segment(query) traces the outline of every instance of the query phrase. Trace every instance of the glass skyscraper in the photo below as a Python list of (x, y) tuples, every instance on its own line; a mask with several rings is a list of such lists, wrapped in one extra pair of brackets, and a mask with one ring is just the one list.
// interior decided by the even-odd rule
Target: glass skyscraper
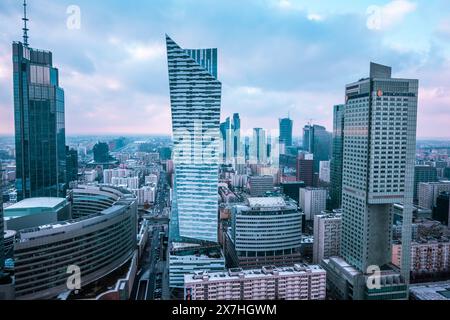
[(342, 181), (343, 159), (343, 145), (344, 115), (345, 105), (334, 105), (333, 126), (332, 148), (331, 167), (331, 186), (330, 190), (331, 204), (331, 209), (336, 209), (341, 208), (342, 196)]
[(331, 145), (331, 133), (327, 132), (325, 127), (317, 125), (308, 125), (304, 127), (303, 136), (303, 149), (313, 154), (314, 156), (314, 173), (318, 173), (320, 168), (320, 161), (330, 161)]
[(293, 146), (292, 145), (293, 125), (293, 121), (289, 118), (283, 118), (285, 119), (280, 119), (279, 123), (280, 137), (279, 141), (287, 147)]
[(12, 47), (13, 51), (14, 112), (15, 118), (16, 172), (16, 184), (18, 200), (33, 197), (58, 197), (65, 196), (66, 182), (65, 172), (66, 168), (64, 101), (64, 91), (59, 86), (59, 80), (58, 69), (53, 67), (51, 52), (29, 48), (27, 44), (19, 42), (14, 42)]
[(217, 65), (217, 49), (202, 49), (186, 50), (179, 47), (170, 37), (166, 36), (173, 132), (175, 177), (173, 203), (170, 230), (171, 241), (177, 241), (218, 242), (218, 181), (221, 93), (221, 84), (218, 80)]

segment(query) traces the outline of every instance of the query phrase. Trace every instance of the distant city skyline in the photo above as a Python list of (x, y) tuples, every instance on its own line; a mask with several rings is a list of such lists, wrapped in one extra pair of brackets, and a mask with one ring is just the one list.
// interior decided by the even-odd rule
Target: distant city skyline
[[(223, 84), (222, 120), (235, 113), (240, 114), (244, 134), (256, 126), (268, 130), (277, 129), (279, 119), (288, 116), (294, 121), (293, 136), (299, 137), (305, 124), (311, 121), (332, 131), (333, 106), (345, 102), (342, 93), (345, 84), (365, 75), (368, 61), (372, 61), (393, 66), (395, 75), (420, 79), (418, 126), (418, 138), (450, 138), (450, 132), (443, 130), (450, 122), (450, 116), (447, 111), (450, 104), (450, 25), (446, 1), (381, 0), (350, 2), (321, 1), (317, 3), (290, 0), (246, 1), (219, 1), (213, 6), (202, 5), (203, 0), (197, 1), (194, 7), (190, 1), (135, 1), (133, 6), (125, 5), (123, 1), (93, 2), (82, 0), (76, 2), (81, 11), (80, 29), (73, 30), (67, 27), (69, 1), (29, 0), (29, 44), (35, 48), (51, 48), (61, 73), (60, 81), (66, 92), (66, 127), (68, 135), (150, 135), (171, 134), (170, 106), (163, 34), (169, 33), (188, 47), (204, 46), (217, 48), (222, 52), (218, 72)], [(14, 135), (11, 42), (22, 39), (22, 8), (19, 1), (3, 0), (0, 7), (0, 135)], [(378, 6), (382, 23), (378, 26), (371, 25), (370, 5)]]

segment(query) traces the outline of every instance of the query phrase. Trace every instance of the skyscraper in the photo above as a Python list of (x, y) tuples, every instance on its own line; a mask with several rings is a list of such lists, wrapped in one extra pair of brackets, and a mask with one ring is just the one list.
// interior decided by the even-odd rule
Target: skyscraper
[(217, 78), (217, 49), (200, 49), (186, 50), (179, 47), (170, 37), (166, 36), (172, 116), (173, 135), (174, 143), (173, 157), (175, 169), (174, 193), (170, 233), (172, 240), (186, 239), (200, 241), (218, 242), (218, 215), (218, 180), (221, 88), (221, 84)]
[(279, 138), (280, 144), (284, 144), (286, 148), (292, 146), (292, 139), (293, 125), (293, 121), (289, 118), (283, 118), (285, 119), (280, 119), (279, 124), (280, 137)]
[(241, 142), (241, 131), (240, 133), (241, 126), (241, 122), (240, 117), (238, 113), (233, 114), (233, 125), (232, 123), (233, 129), (233, 134), (234, 132), (233, 139), (234, 140), (233, 147), (233, 154), (234, 158), (243, 157)]
[(253, 138), (251, 148), (251, 154), (252, 160), (258, 163), (263, 163), (266, 161), (267, 157), (267, 147), (266, 132), (264, 129), (260, 128), (254, 128), (253, 133)]
[[(353, 281), (353, 299), (369, 299), (375, 295), (379, 299), (407, 299), (407, 284), (409, 280), (411, 231), (413, 202), (414, 171), (416, 135), (418, 80), (391, 78), (391, 67), (370, 63), (370, 77), (346, 86), (346, 98), (344, 132), (342, 221), (341, 255), (347, 264), (353, 267), (358, 274)], [(391, 267), (392, 225), (392, 207), (393, 203), (403, 203), (403, 229), (402, 236), (403, 248), (402, 267), (400, 273)], [(366, 275), (373, 272), (374, 266), (381, 269), (381, 288), (368, 288)]]
[(228, 117), (225, 122), (221, 123), (220, 126), (220, 138), (221, 145), (222, 159), (221, 159), (224, 163), (228, 163), (232, 154), (232, 134), (233, 130), (232, 129), (232, 125), (229, 117)]
[(66, 159), (65, 136), (64, 101), (64, 91), (59, 85), (59, 78), (58, 69), (52, 66), (52, 52), (29, 48), (26, 23), (27, 19), (25, 11), (24, 43), (14, 42), (12, 46), (13, 54), (14, 109), (15, 119), (16, 168), (16, 184), (18, 200), (33, 197), (52, 197), (65, 196), (66, 185), (65, 181)]
[(343, 145), (344, 141), (343, 139), (344, 121), (345, 105), (334, 105), (333, 128), (332, 146), (331, 169), (331, 184), (330, 193), (331, 201), (330, 206), (331, 204), (332, 209), (337, 209), (341, 207), (342, 197), (342, 180), (343, 158)]
[(325, 127), (317, 125), (308, 125), (304, 127), (303, 136), (303, 150), (314, 154), (314, 173), (318, 173), (320, 168), (320, 162), (330, 160), (331, 146), (331, 133), (327, 132)]

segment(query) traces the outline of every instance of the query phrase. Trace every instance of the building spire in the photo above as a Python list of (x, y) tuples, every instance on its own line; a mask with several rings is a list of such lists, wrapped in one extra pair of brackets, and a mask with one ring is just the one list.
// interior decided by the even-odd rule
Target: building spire
[(27, 23), (29, 20), (27, 17), (27, 12), (26, 10), (27, 4), (26, 0), (24, 0), (23, 5), (24, 9), (23, 10), (23, 17), (22, 19), (24, 23), (23, 32), (23, 36), (24, 46), (27, 47), (28, 47), (28, 33), (29, 29), (27, 27)]

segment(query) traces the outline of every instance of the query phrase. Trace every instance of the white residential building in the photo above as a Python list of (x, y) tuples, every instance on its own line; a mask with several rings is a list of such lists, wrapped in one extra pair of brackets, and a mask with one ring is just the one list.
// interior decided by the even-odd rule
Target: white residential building
[(431, 209), (436, 205), (436, 200), (441, 192), (450, 192), (450, 181), (442, 181), (440, 182), (430, 182), (420, 183), (418, 189), (419, 207)]
[(326, 183), (330, 183), (330, 165), (331, 161), (320, 161), (319, 180)]
[(315, 215), (319, 215), (322, 211), (326, 210), (327, 189), (321, 188), (315, 188), (309, 187), (300, 189), (299, 200), (299, 205), (302, 210), (305, 214), (307, 220), (313, 220)]
[(303, 265), (297, 264), (291, 267), (283, 267), (279, 268), (269, 267), (263, 267), (262, 269), (244, 270), (240, 268), (229, 269), (228, 272), (220, 272), (214, 273), (200, 272), (193, 274), (186, 275), (184, 281), (185, 300), (190, 300), (324, 300), (326, 297), (326, 271), (317, 265)]
[(314, 238), (313, 247), (313, 263), (320, 264), (323, 259), (327, 259), (333, 256), (339, 256), (340, 252), (341, 225), (342, 219), (341, 213), (331, 213), (323, 212), (322, 214), (314, 216), (314, 229), (313, 234)]

